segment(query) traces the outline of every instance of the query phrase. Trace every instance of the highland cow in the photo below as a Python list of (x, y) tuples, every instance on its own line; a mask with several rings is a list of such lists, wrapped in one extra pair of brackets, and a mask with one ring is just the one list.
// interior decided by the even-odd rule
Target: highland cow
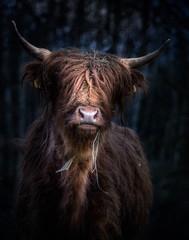
[(146, 92), (146, 83), (143, 74), (135, 69), (151, 61), (160, 54), (169, 40), (159, 50), (140, 58), (123, 59), (116, 56), (95, 51), (88, 51), (69, 48), (52, 52), (35, 47), (25, 40), (19, 33), (14, 22), (13, 22), (18, 39), (24, 48), (37, 60), (28, 64), (25, 69), (23, 80), (31, 83), (45, 100), (43, 111), (40, 117), (33, 123), (28, 132), (26, 139), (22, 141), (21, 148), (24, 158), (22, 166), (22, 177), (19, 184), (16, 207), (16, 216), (23, 239), (54, 239), (72, 240), (76, 239), (101, 240), (140, 239), (148, 218), (152, 197), (152, 187), (149, 174), (149, 168), (138, 137), (131, 129), (119, 126), (111, 122), (115, 113), (123, 114), (124, 108), (128, 99), (132, 98), (132, 93), (140, 88)]

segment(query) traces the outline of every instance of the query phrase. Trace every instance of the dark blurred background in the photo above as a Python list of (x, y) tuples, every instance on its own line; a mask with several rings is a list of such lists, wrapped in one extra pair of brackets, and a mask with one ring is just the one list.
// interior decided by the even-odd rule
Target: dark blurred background
[(84, 49), (93, 49), (118, 55), (122, 57), (134, 57), (144, 55), (157, 49), (168, 38), (172, 39), (167, 48), (157, 60), (140, 69), (145, 75), (149, 82), (149, 92), (147, 96), (140, 95), (133, 100), (133, 104), (126, 113), (126, 118), (128, 126), (136, 130), (143, 142), (144, 148), (149, 161), (154, 189), (154, 199), (148, 228), (144, 237), (145, 240), (168, 240), (189, 239), (189, 143), (189, 81), (188, 77), (189, 65), (189, 4), (187, 0), (124, 0), (53, 0), (0, 0), (0, 116), (0, 240), (18, 239), (14, 218), (14, 212), (13, 208), (15, 196), (15, 188), (18, 180), (19, 168), (22, 159), (10, 142), (12, 138), (23, 138), (28, 127), (39, 114), (39, 104), (33, 96), (32, 89), (25, 86), (20, 87), (20, 81), (24, 67), (28, 61), (33, 60), (19, 45), (15, 36), (11, 22), (12, 19), (16, 21), (19, 30), (24, 37), (36, 46), (47, 48), (51, 50), (72, 46)]

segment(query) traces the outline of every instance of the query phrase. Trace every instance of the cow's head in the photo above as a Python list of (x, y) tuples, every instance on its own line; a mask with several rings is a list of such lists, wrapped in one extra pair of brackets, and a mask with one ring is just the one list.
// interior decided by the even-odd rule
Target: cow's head
[(120, 58), (114, 55), (102, 53), (94, 51), (87, 51), (70, 48), (51, 52), (48, 50), (35, 47), (25, 40), (19, 33), (14, 22), (13, 22), (18, 38), (23, 48), (39, 61), (31, 63), (26, 67), (26, 78), (30, 80), (39, 90), (45, 94), (46, 98), (51, 105), (56, 125), (60, 131), (64, 133), (72, 132), (76, 138), (80, 136), (88, 138), (95, 135), (99, 129), (102, 131), (106, 130), (110, 124), (114, 112), (117, 106), (121, 113), (123, 111), (127, 98), (131, 96), (134, 91), (139, 87), (145, 90), (145, 80), (143, 75), (135, 69), (148, 63), (160, 55), (160, 54), (170, 40), (167, 40), (163, 46), (158, 50), (145, 56), (137, 58)]

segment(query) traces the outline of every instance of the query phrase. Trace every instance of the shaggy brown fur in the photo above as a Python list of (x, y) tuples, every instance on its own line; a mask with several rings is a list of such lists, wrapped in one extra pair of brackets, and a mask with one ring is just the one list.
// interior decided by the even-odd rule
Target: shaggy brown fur
[[(130, 69), (120, 61), (118, 57), (109, 54), (105, 54), (92, 51), (82, 51), (75, 49), (66, 49), (51, 53), (49, 57), (42, 62), (38, 61), (31, 63), (27, 66), (23, 80), (38, 84), (40, 93), (45, 96), (46, 102), (43, 113), (39, 119), (34, 122), (30, 128), (27, 136), (21, 146), (24, 157), (23, 166), (23, 174), (18, 188), (17, 209), (17, 218), (23, 235), (27, 239), (59, 239), (72, 240), (76, 239), (101, 240), (125, 239), (130, 240), (140, 239), (143, 229), (147, 222), (152, 193), (147, 162), (138, 138), (134, 132), (127, 128), (119, 127), (111, 122), (117, 105), (122, 115), (127, 100), (130, 96), (134, 85), (146, 90), (144, 77), (140, 72)], [(78, 111), (82, 106), (91, 112), (93, 108), (98, 109), (98, 114), (96, 119), (97, 125), (85, 128), (80, 125)], [(100, 133), (99, 148), (97, 158), (98, 177), (100, 186), (107, 194), (102, 191), (97, 184), (96, 172), (92, 171), (94, 167), (92, 157), (92, 145), (98, 131)], [(76, 156), (68, 171), (56, 173), (72, 156)]]

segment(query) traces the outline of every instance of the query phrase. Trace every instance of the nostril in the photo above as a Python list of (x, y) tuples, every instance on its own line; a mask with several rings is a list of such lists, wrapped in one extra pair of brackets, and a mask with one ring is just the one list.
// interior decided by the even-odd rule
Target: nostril
[(83, 114), (81, 109), (79, 109), (78, 112), (79, 112), (79, 116), (82, 118), (84, 118), (84, 114)]
[(94, 113), (94, 114), (93, 118), (96, 119), (98, 114), (98, 113), (97, 109)]

